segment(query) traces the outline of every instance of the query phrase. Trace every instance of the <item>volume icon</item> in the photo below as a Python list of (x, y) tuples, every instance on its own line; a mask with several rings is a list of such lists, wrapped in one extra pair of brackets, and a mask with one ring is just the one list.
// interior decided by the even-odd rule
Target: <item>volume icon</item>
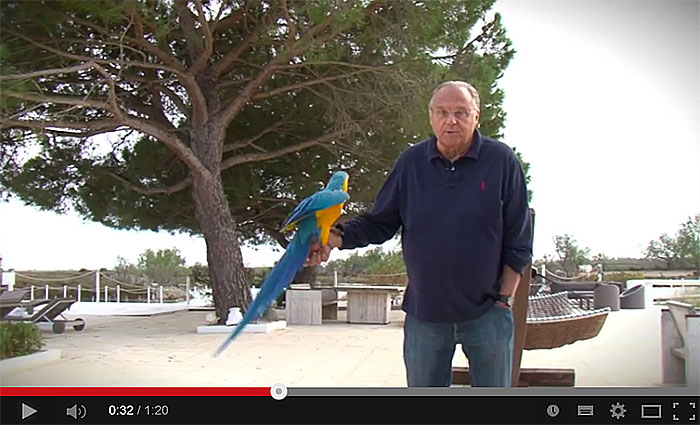
[(74, 404), (74, 405), (66, 409), (66, 415), (71, 417), (76, 420), (85, 418), (87, 414), (87, 410), (85, 406), (83, 405)]

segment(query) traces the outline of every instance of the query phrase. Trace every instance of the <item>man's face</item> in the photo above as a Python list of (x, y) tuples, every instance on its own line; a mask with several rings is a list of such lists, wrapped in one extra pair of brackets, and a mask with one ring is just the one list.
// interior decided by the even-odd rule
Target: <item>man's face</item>
[(471, 96), (466, 88), (455, 86), (446, 86), (438, 91), (434, 96), (432, 106), (429, 114), (431, 126), (440, 144), (448, 149), (462, 145), (467, 144), (471, 138), (478, 123), (479, 116), (479, 112)]

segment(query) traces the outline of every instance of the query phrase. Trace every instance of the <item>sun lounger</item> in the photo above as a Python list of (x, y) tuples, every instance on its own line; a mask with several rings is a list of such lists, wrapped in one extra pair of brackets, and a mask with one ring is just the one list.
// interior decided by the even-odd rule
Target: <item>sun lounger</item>
[(0, 319), (3, 318), (17, 307), (20, 305), (20, 304), (29, 293), (29, 290), (15, 290), (11, 291), (6, 291), (0, 294)]
[(63, 314), (76, 300), (72, 298), (55, 298), (53, 299), (18, 303), (12, 308), (19, 307), (23, 310), (23, 314), (7, 314), (1, 318), (1, 320), (13, 322), (38, 323), (51, 323), (54, 333), (62, 333), (65, 329), (67, 323), (72, 323), (73, 328), (77, 331), (82, 331), (85, 327), (85, 320), (78, 318), (72, 320), (64, 318)]

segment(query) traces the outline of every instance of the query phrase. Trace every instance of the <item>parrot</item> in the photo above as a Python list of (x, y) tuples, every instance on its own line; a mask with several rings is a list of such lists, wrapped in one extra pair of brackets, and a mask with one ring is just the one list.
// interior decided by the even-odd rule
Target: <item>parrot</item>
[(233, 341), (249, 322), (259, 319), (273, 302), (289, 284), (297, 273), (303, 266), (309, 254), (312, 242), (320, 240), (323, 244), (327, 244), (331, 227), (341, 215), (343, 206), (349, 198), (348, 190), (349, 176), (345, 171), (337, 171), (331, 177), (326, 187), (301, 201), (287, 218), (280, 231), (284, 233), (297, 228), (296, 232), (279, 262), (275, 265), (263, 283), (261, 289), (241, 320), (232, 332), (217, 350), (214, 356), (218, 357)]

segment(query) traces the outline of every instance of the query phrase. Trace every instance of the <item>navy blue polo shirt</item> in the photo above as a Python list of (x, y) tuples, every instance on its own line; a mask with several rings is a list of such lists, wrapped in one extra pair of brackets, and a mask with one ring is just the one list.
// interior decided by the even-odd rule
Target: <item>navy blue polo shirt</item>
[(391, 238), (401, 228), (402, 249), (409, 280), (402, 307), (404, 311), (423, 321), (434, 322), (455, 322), (469, 320), (479, 317), (491, 308), (500, 289), (503, 263), (522, 274), (532, 257), (532, 229), (524, 173), (515, 153), (505, 144), (475, 132), (472, 145), (466, 155), (451, 163), (438, 151), (435, 137), (409, 147), (398, 159), (376, 198), (373, 209), (368, 213), (342, 224), (344, 234), (342, 250), (382, 243)]

